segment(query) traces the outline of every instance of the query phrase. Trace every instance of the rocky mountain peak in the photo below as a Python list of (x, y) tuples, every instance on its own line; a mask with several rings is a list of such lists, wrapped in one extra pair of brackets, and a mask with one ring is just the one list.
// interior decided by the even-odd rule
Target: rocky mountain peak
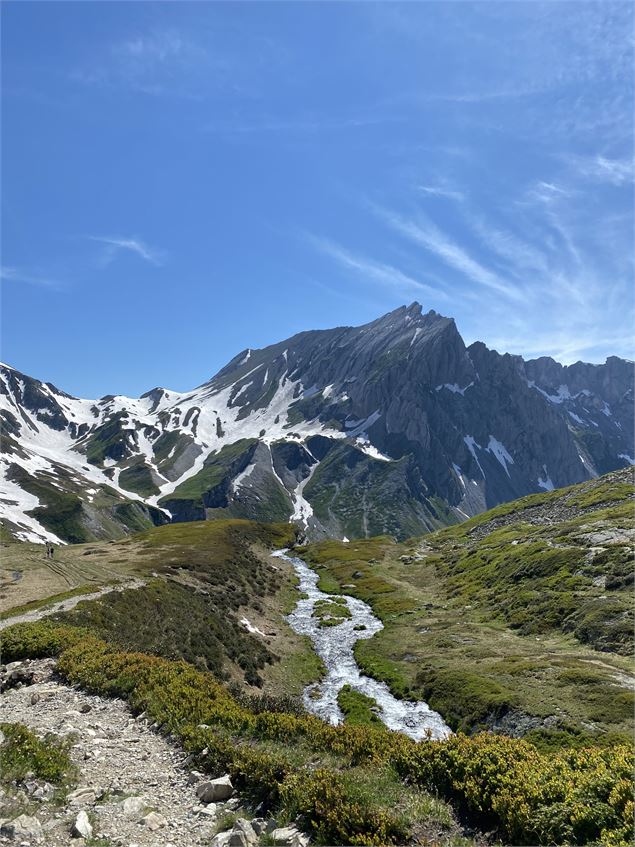
[(633, 463), (633, 364), (612, 356), (604, 365), (562, 365), (547, 356), (525, 362), (521, 357), (498, 353), (477, 341), (467, 349), (453, 319), (413, 302), (362, 326), (306, 331), (262, 349), (245, 348), (205, 384), (185, 393), (156, 388), (135, 399), (113, 394), (96, 401), (77, 399), (8, 367), (0, 371), (1, 415), (4, 429), (0, 514), (14, 533), (29, 539), (85, 540), (133, 531), (151, 523), (226, 516), (297, 521), (308, 534), (355, 537), (386, 533), (403, 536), (450, 523), (517, 496), (576, 482)]

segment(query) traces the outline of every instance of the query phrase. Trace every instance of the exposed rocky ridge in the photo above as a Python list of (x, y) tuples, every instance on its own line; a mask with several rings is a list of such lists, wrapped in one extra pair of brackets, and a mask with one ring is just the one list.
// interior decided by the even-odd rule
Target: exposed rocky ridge
[(4, 422), (2, 515), (5, 525), (21, 538), (72, 541), (118, 536), (160, 522), (225, 516), (298, 521), (310, 536), (361, 537), (384, 533), (404, 537), (462, 520), (497, 504), (529, 493), (579, 482), (633, 463), (633, 364), (611, 356), (603, 366), (577, 363), (566, 368), (548, 357), (526, 362), (520, 356), (502, 355), (477, 342), (466, 348), (452, 319), (431, 312), (424, 314), (417, 303), (396, 310), (364, 326), (305, 332), (261, 350), (244, 350), (207, 383), (185, 394), (156, 388), (137, 399), (109, 395), (96, 401), (80, 400), (5, 366), (1, 372), (2, 413)]
[[(598, 502), (581, 506), (578, 499), (588, 491), (593, 493), (595, 485), (591, 484), (573, 489), (568, 493), (563, 491), (558, 498), (545, 503), (533, 504), (520, 501), (515, 509), (481, 522), (467, 533), (471, 541), (481, 540), (495, 530), (507, 526), (512, 526), (520, 522), (538, 526), (554, 526), (596, 512), (598, 508)], [(631, 468), (604, 475), (602, 481), (610, 492), (611, 485), (623, 483), (631, 486), (635, 484), (635, 473)], [(635, 513), (635, 491), (628, 499), (632, 501)], [(619, 537), (619, 531), (612, 526), (611, 532)], [(635, 537), (635, 528), (628, 534), (631, 538)], [(611, 498), (607, 495), (607, 502), (611, 502)], [(571, 498), (575, 502), (568, 502)]]

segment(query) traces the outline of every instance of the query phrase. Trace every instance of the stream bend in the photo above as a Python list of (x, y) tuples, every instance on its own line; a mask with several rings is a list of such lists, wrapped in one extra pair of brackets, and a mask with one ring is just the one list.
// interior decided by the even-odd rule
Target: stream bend
[[(353, 650), (356, 641), (370, 638), (384, 627), (365, 602), (347, 595), (330, 595), (317, 588), (318, 576), (302, 559), (288, 555), (287, 550), (278, 550), (271, 555), (288, 561), (292, 565), (299, 579), (299, 591), (307, 596), (299, 599), (295, 609), (287, 619), (293, 630), (299, 634), (309, 636), (318, 655), (325, 665), (327, 673), (322, 681), (307, 686), (303, 695), (304, 706), (310, 711), (332, 725), (342, 722), (343, 716), (337, 702), (338, 693), (346, 685), (376, 701), (380, 718), (389, 729), (402, 732), (418, 741), (429, 735), (433, 739), (443, 739), (452, 733), (439, 714), (422, 701), (408, 701), (395, 698), (385, 683), (373, 679), (362, 674), (355, 660)], [(316, 601), (345, 599), (351, 617), (334, 626), (320, 626), (320, 620), (314, 615)]]

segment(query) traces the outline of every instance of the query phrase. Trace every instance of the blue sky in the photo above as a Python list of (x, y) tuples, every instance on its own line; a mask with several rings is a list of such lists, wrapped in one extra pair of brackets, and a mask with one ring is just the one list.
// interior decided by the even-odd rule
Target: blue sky
[(633, 5), (624, 3), (193, 3), (5, 2), (2, 6), (3, 126), (2, 355), (5, 362), (80, 396), (142, 392), (158, 384), (185, 390), (207, 379), (240, 349), (267, 345), (304, 329), (362, 323), (413, 299), (454, 318), (467, 344), (479, 338), (500, 351), (600, 362), (613, 353), (633, 358)]

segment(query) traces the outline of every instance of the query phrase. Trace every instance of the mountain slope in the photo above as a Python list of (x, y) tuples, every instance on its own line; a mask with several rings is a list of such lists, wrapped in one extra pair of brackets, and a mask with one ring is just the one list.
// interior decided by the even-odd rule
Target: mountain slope
[(604, 364), (562, 366), (548, 358), (532, 361), (491, 351), (478, 342), (466, 348), (452, 320), (414, 305), (398, 309), (364, 326), (305, 332), (261, 350), (244, 350), (207, 383), (185, 394), (157, 388), (138, 398), (107, 396), (95, 401), (78, 399), (5, 366), (0, 373), (3, 426), (3, 487), (0, 513), (7, 528), (22, 538), (72, 541), (114, 537), (161, 522), (223, 517), (297, 521), (310, 536), (361, 537), (387, 532), (401, 538), (460, 521), (497, 504), (533, 492), (582, 481), (633, 462), (633, 364), (613, 357)]

